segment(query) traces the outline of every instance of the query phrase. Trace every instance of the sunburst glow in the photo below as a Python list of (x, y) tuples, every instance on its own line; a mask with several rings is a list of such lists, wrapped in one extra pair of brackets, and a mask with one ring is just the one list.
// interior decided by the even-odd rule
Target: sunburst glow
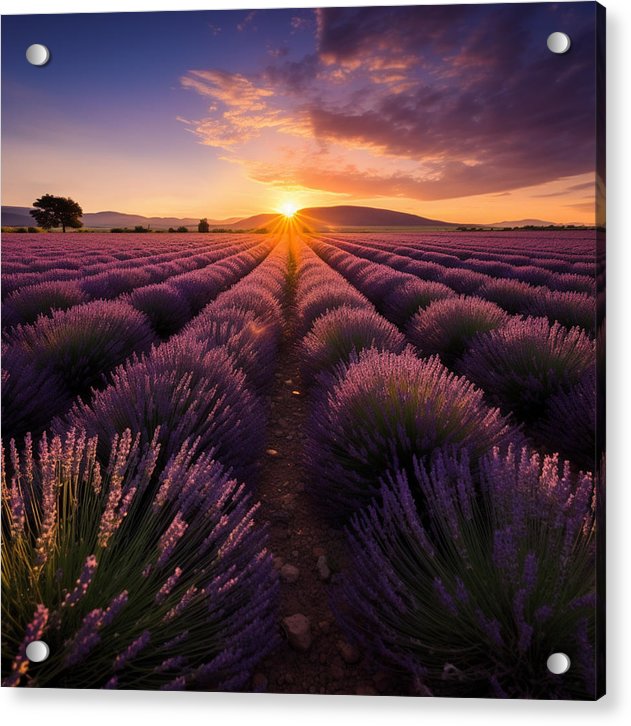
[(298, 210), (297, 206), (291, 202), (286, 202), (280, 206), (280, 211), (285, 217), (290, 218), (294, 216)]

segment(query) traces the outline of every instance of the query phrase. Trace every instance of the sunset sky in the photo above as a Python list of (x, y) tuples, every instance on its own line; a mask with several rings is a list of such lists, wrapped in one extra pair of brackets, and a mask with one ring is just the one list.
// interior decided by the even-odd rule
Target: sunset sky
[[(2, 18), (2, 82), (3, 205), (27, 206), (44, 192), (74, 197), (87, 212), (109, 210), (150, 215), (221, 219), (277, 210), (287, 203), (300, 207), (345, 204), (378, 206), (455, 222), (482, 223), (535, 217), (552, 221), (593, 223), (595, 174), (594, 49), (595, 5), (582, 3), (289, 10), (17, 16)], [(23, 54), (33, 41), (49, 45), (53, 59), (45, 68), (30, 67)], [(547, 51), (545, 38), (554, 30), (566, 31), (573, 41), (569, 54), (556, 56)]]

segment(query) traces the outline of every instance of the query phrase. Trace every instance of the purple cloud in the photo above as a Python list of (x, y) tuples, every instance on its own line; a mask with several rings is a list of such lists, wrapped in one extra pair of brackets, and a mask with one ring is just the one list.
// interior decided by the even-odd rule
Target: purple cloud
[[(436, 200), (513, 190), (595, 171), (595, 11), (592, 3), (533, 4), (318, 9), (315, 13), (317, 50), (297, 60), (278, 57), (265, 70), (248, 77), (236, 76), (240, 91), (234, 94), (217, 71), (189, 73), (182, 83), (215, 100), (208, 118), (195, 123), (198, 134), (206, 144), (229, 147), (256, 179), (292, 177), (293, 183), (328, 191), (363, 194), (406, 196), (421, 200)], [(257, 124), (282, 135), (276, 148), (269, 147), (270, 158), (249, 157), (244, 145), (257, 135)], [(549, 53), (545, 41), (549, 31), (560, 27), (571, 35), (572, 51), (563, 57)], [(275, 174), (273, 169), (292, 134), (296, 140), (291, 163)]]

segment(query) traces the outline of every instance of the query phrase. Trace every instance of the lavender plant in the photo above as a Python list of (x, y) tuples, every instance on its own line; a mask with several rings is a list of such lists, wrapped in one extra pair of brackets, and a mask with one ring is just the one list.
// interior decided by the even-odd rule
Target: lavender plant
[(374, 311), (341, 306), (317, 318), (310, 331), (303, 340), (301, 346), (302, 367), (304, 380), (313, 382), (320, 374), (328, 372), (340, 363), (347, 363), (353, 355), (365, 349), (373, 348), (378, 350), (399, 353), (403, 351), (406, 345), (405, 337), (398, 331), (396, 327)]
[(449, 269), (441, 268), (441, 276), (439, 281), (451, 288), (459, 294), (472, 295), (477, 295), (480, 288), (492, 280), (491, 276), (462, 268)]
[(562, 390), (550, 397), (543, 416), (535, 430), (536, 439), (548, 450), (557, 451), (563, 456), (585, 471), (595, 471), (596, 461), (596, 367), (592, 366), (586, 370), (577, 383), (567, 390)]
[(343, 521), (378, 493), (380, 478), (391, 470), (408, 469), (415, 458), (424, 459), (443, 447), (468, 447), (475, 457), (508, 440), (512, 432), (498, 410), (489, 408), (484, 402), (483, 393), (468, 381), (449, 372), (436, 357), (421, 361), (408, 350), (400, 355), (364, 349), (346, 365), (340, 365), (324, 396), (315, 402), (308, 431), (307, 456), (312, 476), (312, 492), (333, 521)]
[(205, 268), (189, 271), (169, 280), (168, 284), (179, 292), (190, 307), (191, 313), (195, 315), (227, 287), (226, 275), (214, 265)]
[(596, 290), (596, 282), (595, 275), (582, 275), (571, 273), (555, 275), (547, 285), (553, 290), (582, 292), (594, 297)]
[(159, 338), (165, 339), (182, 328), (185, 323), (190, 319), (192, 314), (190, 306), (180, 291), (166, 283), (160, 283), (137, 288), (131, 294), (129, 300), (132, 306), (146, 315), (154, 331)]
[(347, 308), (354, 308), (362, 310), (374, 310), (373, 306), (368, 299), (345, 282), (340, 280), (322, 280), (317, 278), (314, 287), (305, 291), (301, 275), (298, 293), (298, 317), (300, 321), (300, 333), (305, 334), (310, 330), (315, 320), (325, 313), (332, 311), (343, 306)]
[(6, 437), (22, 437), (28, 432), (39, 433), (61, 409), (68, 405), (68, 396), (61, 376), (38, 368), (27, 353), (18, 346), (2, 344), (2, 430)]
[(477, 293), (481, 298), (494, 302), (506, 311), (512, 314), (519, 314), (526, 313), (541, 294), (547, 292), (547, 288), (534, 286), (522, 281), (511, 279), (496, 279), (482, 286)]
[(425, 308), (433, 301), (454, 297), (456, 292), (441, 283), (427, 281), (413, 278), (400, 285), (395, 286), (385, 294), (381, 309), (386, 317), (400, 327), (404, 327), (412, 316), (421, 309)]
[[(3, 547), (2, 551), (3, 685), (76, 688), (239, 690), (245, 686), (256, 663), (276, 645), (277, 581), (265, 543), (265, 532), (253, 522), (256, 509), (245, 490), (206, 454), (195, 456), (195, 448), (186, 443), (160, 474), (155, 467), (159, 455), (158, 432), (147, 445), (127, 430), (113, 438), (108, 466), (102, 469), (97, 458), (97, 441), (72, 428), (61, 437), (42, 437), (35, 452), (29, 435), (20, 454), (11, 440), (8, 462), (2, 454)], [(41, 638), (50, 646), (50, 657), (42, 663), (30, 663), (25, 655), (27, 644)]]
[[(101, 382), (106, 372), (123, 361), (134, 351), (141, 351), (149, 347), (154, 338), (148, 319), (126, 302), (97, 300), (62, 311), (55, 311), (51, 317), (40, 317), (34, 325), (17, 326), (7, 339), (10, 346), (19, 348), (39, 372), (61, 379), (69, 397), (85, 393), (93, 386)], [(42, 392), (31, 387), (31, 395), (36, 399)], [(10, 374), (17, 374), (15, 370), (9, 368)]]
[(2, 324), (4, 329), (20, 324), (27, 324), (34, 323), (39, 315), (48, 315), (54, 310), (64, 310), (87, 301), (87, 296), (82, 290), (80, 284), (77, 280), (68, 280), (64, 281), (48, 281), (22, 287), (10, 294), (2, 305)]
[[(483, 458), (474, 477), (465, 451), (458, 455), (438, 453), (427, 468), (417, 461), (412, 473), (391, 476), (384, 482), (379, 503), (356, 515), (349, 530), (350, 561), (335, 597), (335, 610), (347, 633), (378, 660), (402, 669), (415, 681), (416, 690), (427, 695), (539, 698), (595, 698), (595, 660), (593, 634), (595, 597), (594, 528), (594, 484), (589, 474), (572, 475), (568, 462), (561, 464), (556, 456), (542, 458), (526, 448), (517, 453), (511, 446), (504, 455), (495, 450)], [(568, 654), (573, 665), (567, 675), (552, 675), (545, 666), (549, 654), (560, 651)]]
[(595, 355), (594, 343), (581, 328), (567, 329), (557, 323), (550, 324), (546, 318), (528, 318), (524, 319), (512, 319), (503, 327), (478, 336), (462, 360), (460, 370), (471, 380), (484, 389), (489, 400), (507, 413), (511, 411), (521, 420), (531, 425), (542, 416), (548, 399), (557, 392), (572, 387), (593, 363)]
[(583, 292), (569, 292), (545, 290), (544, 294), (535, 297), (529, 306), (528, 311), (533, 316), (546, 316), (552, 322), (556, 322), (568, 328), (578, 326), (582, 328), (593, 336), (596, 324), (596, 301), (594, 297)]
[(153, 282), (152, 276), (144, 266), (135, 266), (105, 271), (97, 275), (89, 276), (82, 281), (81, 286), (90, 298), (95, 299), (99, 298), (106, 299), (111, 299)]
[(237, 367), (244, 371), (252, 387), (257, 390), (263, 390), (271, 380), (276, 362), (276, 356), (280, 337), (278, 327), (268, 321), (261, 320), (253, 311), (217, 301), (195, 318), (186, 328), (185, 334), (195, 337), (209, 348), (222, 347), (231, 355)]
[(263, 444), (264, 416), (260, 402), (249, 389), (243, 372), (235, 368), (230, 355), (222, 348), (209, 349), (191, 336), (180, 336), (155, 348), (147, 356), (134, 356), (114, 372), (110, 385), (102, 391), (95, 391), (90, 401), (77, 400), (68, 415), (54, 424), (55, 431), (59, 433), (69, 427), (85, 429), (89, 436), (98, 435), (102, 447), (116, 435), (129, 428), (140, 433), (149, 441), (159, 427), (162, 458), (174, 456), (186, 440), (199, 438), (200, 451), (213, 451), (215, 457), (227, 468), (232, 469), (241, 477), (247, 478)]
[(414, 315), (406, 329), (408, 339), (416, 348), (420, 355), (424, 357), (438, 354), (446, 365), (450, 365), (462, 356), (471, 341), (477, 334), (487, 332), (505, 325), (511, 317), (494, 303), (483, 300), (477, 297), (460, 296), (436, 301)]
[(283, 316), (282, 309), (277, 296), (264, 285), (256, 281), (248, 281), (248, 285), (236, 286), (221, 296), (221, 304), (253, 312), (259, 319), (268, 325), (274, 326), (279, 336), (283, 333)]

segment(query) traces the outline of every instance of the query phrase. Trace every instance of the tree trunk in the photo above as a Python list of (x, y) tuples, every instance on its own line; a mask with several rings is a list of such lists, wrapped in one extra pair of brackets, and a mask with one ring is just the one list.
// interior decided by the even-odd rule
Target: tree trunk
[(65, 223), (62, 222), (62, 230), (64, 234), (66, 231)]

